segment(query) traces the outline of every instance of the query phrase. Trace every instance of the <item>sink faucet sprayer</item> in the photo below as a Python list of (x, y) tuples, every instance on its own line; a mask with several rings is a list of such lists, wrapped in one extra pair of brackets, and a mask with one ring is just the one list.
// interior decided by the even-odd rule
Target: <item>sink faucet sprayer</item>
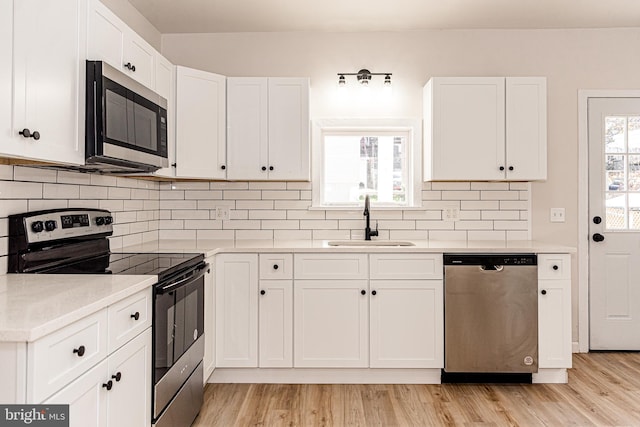
[(370, 227), (370, 202), (369, 195), (365, 195), (365, 203), (363, 215), (366, 217), (365, 232), (365, 240), (371, 240), (371, 236), (378, 236), (378, 224), (376, 220), (376, 229), (372, 231)]

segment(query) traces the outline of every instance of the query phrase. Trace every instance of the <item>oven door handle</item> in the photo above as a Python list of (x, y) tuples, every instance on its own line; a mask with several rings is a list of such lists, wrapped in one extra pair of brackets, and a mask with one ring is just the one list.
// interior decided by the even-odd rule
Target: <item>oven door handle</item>
[(156, 289), (156, 293), (160, 295), (173, 291), (190, 283), (202, 277), (210, 271), (208, 262), (199, 267), (187, 277), (176, 282), (170, 283)]

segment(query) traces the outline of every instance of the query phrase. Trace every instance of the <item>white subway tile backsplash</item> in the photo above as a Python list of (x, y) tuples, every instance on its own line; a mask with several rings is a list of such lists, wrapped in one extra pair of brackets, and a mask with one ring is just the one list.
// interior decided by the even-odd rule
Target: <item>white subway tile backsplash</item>
[[(28, 211), (28, 200), (0, 200), (0, 218), (9, 216), (9, 215), (21, 213)], [(36, 208), (32, 210), (37, 210)]]
[(130, 188), (120, 187), (110, 187), (108, 192), (109, 194), (109, 199), (130, 199), (131, 197), (131, 190)]
[(210, 215), (208, 210), (172, 210), (172, 216), (171, 214), (172, 219), (209, 219)]
[(162, 240), (166, 239), (169, 240), (176, 240), (176, 239), (180, 240), (184, 239), (185, 240), (189, 239), (190, 240), (196, 240), (196, 230), (159, 230), (159, 239)]
[(468, 232), (468, 240), (480, 241), (481, 240), (498, 241), (502, 241), (506, 240), (506, 232), (504, 231), (489, 230), (485, 231), (476, 231), (472, 230)]
[[(283, 210), (253, 210), (244, 212), (248, 212), (248, 219), (287, 219), (287, 211)], [(294, 219), (293, 217), (288, 219)]]
[(259, 210), (269, 210), (274, 209), (274, 200), (239, 200), (235, 202), (236, 209)]
[(463, 220), (454, 222), (454, 229), (459, 230), (489, 230), (493, 229), (493, 222), (489, 221), (466, 221)]
[(0, 181), (0, 199), (38, 199), (42, 198), (43, 190), (43, 183), (11, 181)]
[(14, 175), (14, 166), (0, 164), (0, 180), (12, 180)]
[(65, 200), (61, 200), (61, 202), (66, 202), (68, 208), (93, 208), (98, 209), (100, 201), (98, 200), (73, 199), (66, 201)]
[(462, 241), (467, 240), (467, 231), (450, 231), (434, 230), (430, 230), (429, 233), (429, 240), (435, 240), (444, 241), (442, 240)]
[(461, 201), (460, 206), (460, 210), (496, 210), (500, 209), (500, 201)]
[(504, 200), (499, 202), (499, 209), (502, 210), (527, 210), (529, 205), (527, 201), (506, 201)]
[(184, 220), (184, 229), (193, 229), (197, 230), (202, 229), (222, 229), (222, 220), (217, 220), (210, 219), (208, 220)]
[(308, 229), (312, 230), (317, 229), (338, 229), (338, 220), (300, 220), (300, 229)]
[(143, 209), (144, 205), (143, 201), (141, 200), (124, 200), (123, 207), (125, 210), (132, 211), (138, 211)]
[(0, 218), (0, 237), (6, 237), (8, 234), (8, 219), (6, 218)]
[(286, 185), (286, 189), (291, 190), (312, 190), (312, 183), (310, 182), (287, 182)]
[(504, 191), (509, 190), (509, 183), (505, 182), (471, 182), (471, 190), (483, 190)]
[(437, 200), (442, 200), (442, 191), (437, 191), (430, 190), (426, 191), (422, 191), (422, 200), (424, 201)]
[(471, 182), (431, 182), (431, 190), (457, 190), (461, 191), (470, 190), (471, 186)]
[[(380, 229), (391, 230), (416, 230), (416, 221), (407, 221), (381, 220), (377, 222)], [(374, 228), (375, 226), (375, 222), (371, 221), (371, 227)]]
[(204, 199), (221, 200), (222, 198), (222, 191), (218, 190), (186, 190), (184, 196), (185, 200), (193, 199), (200, 200)]
[(460, 210), (459, 213), (459, 219), (462, 220), (481, 220), (481, 211), (465, 210)]
[(289, 210), (287, 211), (276, 211), (279, 212), (285, 212), (287, 219), (301, 219), (312, 220), (310, 219), (319, 220), (325, 220), (325, 211), (320, 211), (298, 210)]
[(171, 190), (210, 190), (210, 183), (205, 181), (177, 181), (169, 183)]
[(13, 179), (16, 181), (44, 182), (55, 183), (58, 179), (58, 172), (54, 170), (39, 168), (27, 167), (15, 166), (13, 174)]
[(306, 190), (304, 191), (300, 191), (300, 200), (312, 200), (312, 192), (310, 191), (306, 191)]
[[(22, 211), (13, 213), (21, 213), (27, 211), (35, 211), (52, 209), (67, 208), (69, 204), (67, 200), (59, 199), (60, 200), (52, 199), (54, 200), (44, 199), (36, 199), (28, 201), (28, 209), (20, 210)], [(9, 201), (2, 201), (2, 203), (6, 203)]]
[(440, 210), (435, 211), (429, 210), (412, 210), (408, 211), (403, 211), (403, 220), (442, 220), (442, 215)]
[(481, 193), (481, 200), (518, 200), (520, 196), (518, 191), (486, 191), (482, 190)]
[(480, 200), (480, 191), (442, 191), (441, 200), (453, 200), (455, 201), (460, 200)]
[(77, 185), (62, 184), (44, 183), (43, 186), (43, 198), (48, 199), (77, 199), (80, 197), (79, 186)]
[(152, 198), (158, 199), (159, 194), (160, 193), (153, 190), (145, 189), (132, 189), (131, 194), (131, 198), (135, 200), (145, 201), (146, 200), (152, 197), (152, 193), (156, 196)]
[(300, 221), (296, 220), (261, 220), (261, 229), (272, 229), (274, 230), (279, 229), (300, 229)]
[(415, 228), (418, 230), (433, 230), (437, 229), (446, 230), (454, 230), (454, 221), (431, 220), (425, 221), (418, 220), (414, 222), (416, 224)]
[[(249, 216), (249, 211), (247, 210), (231, 210), (230, 213), (229, 219), (234, 220), (245, 220), (250, 219)], [(210, 210), (210, 216), (211, 218), (215, 218), (216, 211), (212, 210), (211, 212)]]
[(317, 240), (350, 240), (350, 230), (312, 230), (312, 239)]
[(231, 200), (197, 200), (197, 209), (215, 210), (218, 207), (227, 207), (230, 209), (236, 209), (236, 202)]
[(184, 225), (184, 220), (168, 220), (162, 219), (158, 221), (160, 229), (162, 230), (166, 230), (170, 229), (175, 230), (180, 230), (185, 228)]
[(507, 233), (507, 241), (524, 240), (528, 240), (530, 239), (529, 232), (527, 231), (517, 231), (509, 230), (505, 233)]
[(247, 190), (249, 183), (245, 182), (210, 182), (208, 187), (212, 190)]
[(245, 191), (233, 190), (223, 190), (223, 198), (229, 200), (260, 200), (262, 197), (261, 191), (256, 190), (248, 191), (250, 190)]
[(528, 221), (494, 221), (494, 229), (501, 230), (528, 230)]
[(234, 240), (235, 232), (232, 230), (197, 230), (197, 240)]
[(249, 182), (249, 190), (287, 190), (287, 182)]
[(90, 174), (90, 181), (91, 185), (98, 186), (116, 186), (116, 181), (117, 183), (116, 177), (108, 175), (92, 174)]
[(114, 223), (117, 224), (131, 223), (135, 223), (137, 217), (136, 212), (130, 212), (126, 211), (128, 212), (118, 212), (114, 213)]
[(303, 201), (281, 200), (276, 200), (274, 206), (275, 209), (308, 209), (311, 205), (311, 201)]
[(421, 230), (390, 230), (389, 235), (389, 240), (424, 240), (428, 238), (428, 232)]
[(174, 210), (197, 210), (197, 201), (193, 200), (160, 200), (160, 209)]
[(527, 192), (530, 188), (530, 183), (526, 182), (510, 182), (509, 185), (509, 189), (512, 190), (527, 190)]
[(62, 171), (57, 171), (57, 183), (73, 184), (89, 186), (91, 185), (91, 177), (89, 174), (85, 174), (76, 172)]
[(282, 190), (284, 191), (276, 190), (266, 190), (262, 192), (262, 200), (301, 200), (300, 194), (301, 192), (297, 190)]
[(482, 211), (482, 220), (520, 220), (520, 211)]
[(272, 230), (235, 230), (235, 238), (238, 240), (246, 240), (257, 239), (262, 240), (266, 239), (271, 240), (274, 238), (274, 234)]
[(274, 240), (310, 240), (313, 234), (311, 230), (274, 230)]
[[(354, 220), (363, 218), (363, 210), (336, 210), (334, 211), (330, 210), (326, 212), (326, 219), (338, 219), (342, 220), (346, 219), (350, 219)], [(319, 212), (324, 212), (323, 210)]]
[(261, 229), (261, 220), (223, 220), (223, 229)]
[(160, 191), (160, 200), (184, 200), (185, 198), (185, 191), (183, 190), (162, 190), (164, 191)]
[(80, 186), (79, 191), (79, 199), (89, 199), (102, 200), (108, 198), (108, 188), (99, 186)]

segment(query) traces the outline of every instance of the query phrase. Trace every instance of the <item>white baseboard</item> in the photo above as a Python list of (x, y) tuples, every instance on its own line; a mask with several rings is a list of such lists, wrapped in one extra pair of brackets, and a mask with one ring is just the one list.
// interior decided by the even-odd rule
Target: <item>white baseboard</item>
[(296, 368), (216, 368), (207, 382), (212, 383), (275, 383), (298, 384), (441, 384), (441, 369), (318, 369)]
[(532, 374), (532, 383), (568, 383), (568, 374), (567, 369), (539, 369), (538, 373)]
[(579, 342), (572, 342), (572, 353), (580, 353), (580, 347)]

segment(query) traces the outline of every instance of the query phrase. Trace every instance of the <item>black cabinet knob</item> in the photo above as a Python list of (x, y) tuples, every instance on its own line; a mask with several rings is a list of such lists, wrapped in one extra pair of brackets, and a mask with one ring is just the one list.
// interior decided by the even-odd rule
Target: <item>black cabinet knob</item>
[(35, 140), (39, 140), (40, 138), (40, 133), (37, 131), (32, 132), (27, 128), (26, 128), (21, 131), (19, 131), (19, 134), (26, 138), (32, 138)]
[(171, 166), (172, 167), (176, 168), (177, 167), (177, 163), (172, 163)]
[(133, 315), (132, 313), (130, 317), (134, 319), (135, 321), (139, 320), (140, 316), (140, 313), (139, 312), (135, 312)]
[(113, 381), (110, 380), (106, 383), (104, 383), (103, 382), (102, 387), (105, 388), (109, 391), (112, 389), (113, 385)]
[(264, 166), (260, 169), (263, 171), (266, 171), (267, 167), (266, 169), (266, 166)]
[(136, 70), (134, 65), (129, 62), (125, 64), (124, 63), (124, 67), (133, 72), (137, 71)]
[(514, 167), (513, 166), (509, 166), (508, 170), (509, 168), (509, 171), (513, 171), (514, 169)]
[(596, 242), (601, 242), (605, 240), (605, 238), (602, 234), (598, 233), (595, 233), (592, 238)]
[(500, 171), (504, 171), (505, 170), (504, 166), (500, 166), (499, 169)]
[(361, 295), (366, 295), (366, 291), (365, 290), (361, 290)]
[(543, 289), (542, 291), (541, 289), (541, 294), (544, 295), (548, 294), (547, 293), (547, 291)]
[(274, 264), (273, 267), (274, 270), (278, 270), (279, 267), (278, 264)]
[(274, 169), (273, 165), (272, 167), (271, 165), (269, 168), (270, 171), (273, 171)]
[(84, 356), (85, 352), (86, 351), (85, 346), (82, 345), (77, 348), (78, 349), (73, 349), (73, 353), (78, 355), (78, 357), (80, 357)]
[(553, 270), (557, 270), (556, 271), (560, 268), (559, 267), (558, 265), (554, 265), (552, 266)]
[(261, 290), (260, 293), (261, 295), (265, 295), (266, 293), (266, 291), (265, 290)]
[(121, 372), (117, 372), (116, 374), (111, 376), (111, 378), (116, 380), (116, 382), (119, 382), (121, 380), (122, 376)]
[(370, 293), (375, 296), (376, 294), (377, 296), (377, 291), (375, 290), (374, 290)]
[(224, 170), (226, 169), (226, 166), (225, 165), (221, 165), (221, 169)]

